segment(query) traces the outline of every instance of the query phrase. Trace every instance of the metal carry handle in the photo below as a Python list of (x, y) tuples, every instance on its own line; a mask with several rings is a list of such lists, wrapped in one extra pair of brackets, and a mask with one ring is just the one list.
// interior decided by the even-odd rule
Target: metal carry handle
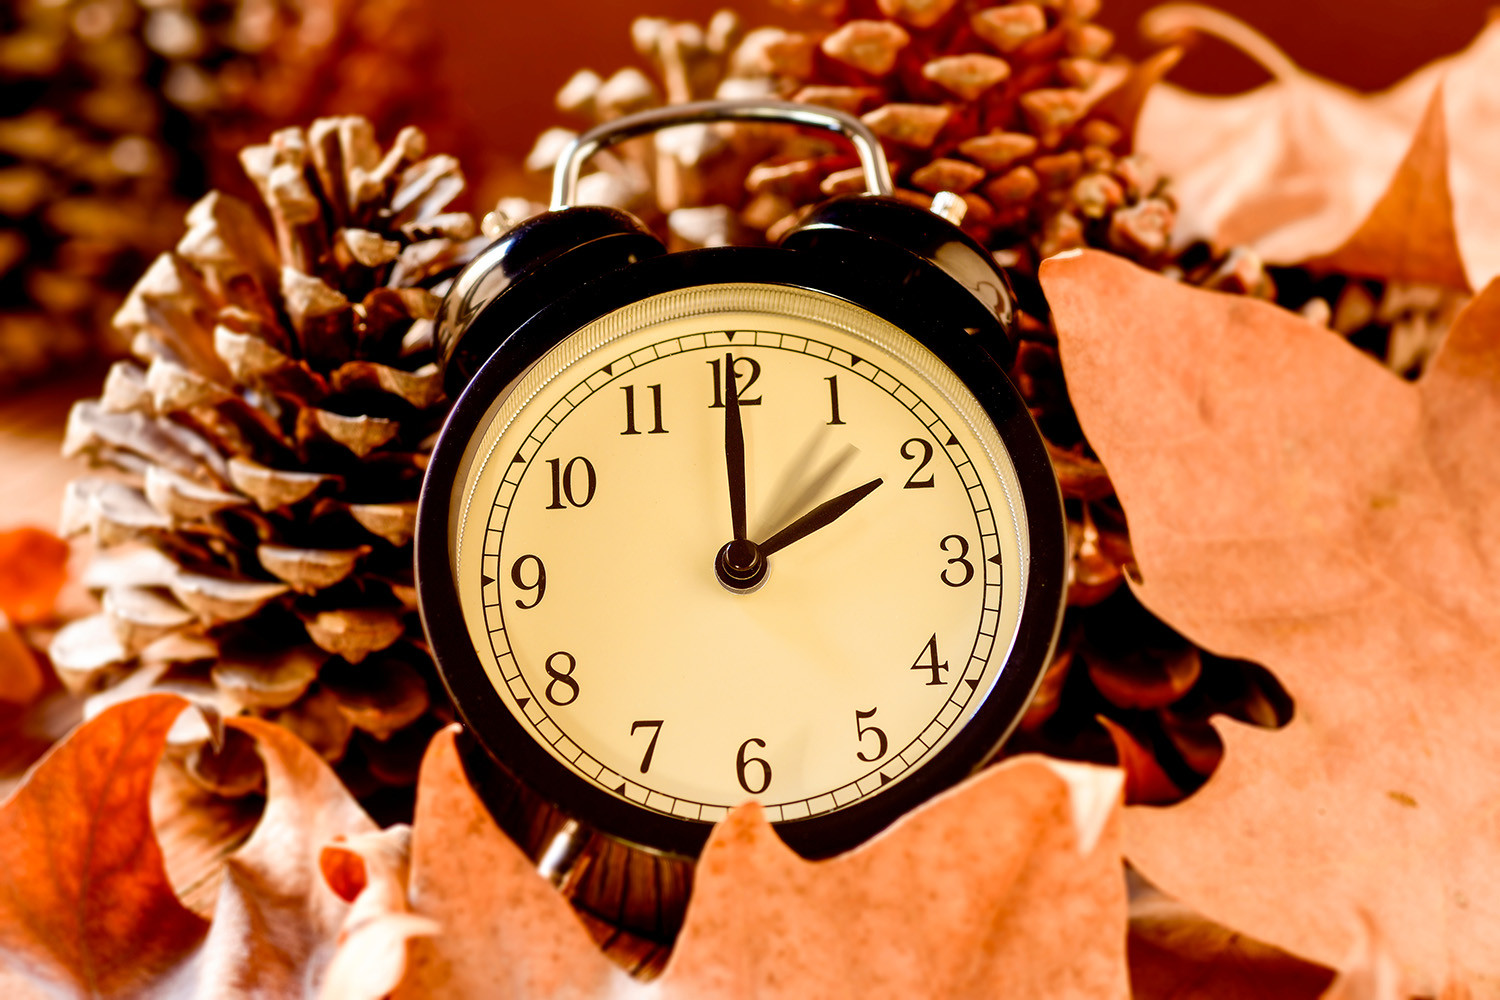
[(741, 101), (708, 101), (671, 105), (635, 114), (596, 126), (573, 140), (562, 152), (555, 167), (550, 209), (555, 211), (569, 207), (574, 198), (583, 164), (598, 152), (624, 140), (670, 127), (726, 121), (762, 121), (787, 123), (841, 133), (851, 141), (859, 158), (868, 193), (890, 196), (893, 190), (889, 166), (879, 140), (864, 123), (849, 114), (832, 109), (792, 102), (745, 100)]

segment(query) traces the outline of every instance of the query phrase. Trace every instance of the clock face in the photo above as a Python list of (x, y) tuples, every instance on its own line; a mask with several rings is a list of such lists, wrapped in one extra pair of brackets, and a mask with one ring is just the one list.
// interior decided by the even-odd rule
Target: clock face
[[(712, 822), (746, 799), (759, 799), (772, 821), (793, 821), (844, 810), (901, 786), (958, 737), (997, 688), (1018, 634), (1031, 556), (1022, 489), (1009, 453), (976, 397), (933, 353), (880, 317), (841, 299), (783, 285), (727, 284), (668, 291), (613, 311), (564, 339), (494, 401), (471, 435), (453, 490), (448, 553), (466, 637), (497, 700), (488, 701), (573, 778), (624, 804), (682, 820)], [(723, 556), (735, 535), (733, 467), (742, 460), (744, 539), (736, 556)], [(747, 543), (759, 558), (757, 573), (734, 575)]]

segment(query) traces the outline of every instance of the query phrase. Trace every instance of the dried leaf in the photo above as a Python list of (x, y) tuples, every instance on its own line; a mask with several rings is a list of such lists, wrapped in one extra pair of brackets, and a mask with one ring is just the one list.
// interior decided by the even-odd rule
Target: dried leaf
[(1457, 239), (1455, 215), (1448, 183), (1448, 145), (1441, 84), (1434, 92), (1411, 145), (1385, 191), (1356, 230), (1328, 256), (1308, 261), (1308, 267), (1469, 290)]
[(0, 613), (18, 625), (28, 625), (44, 621), (52, 615), (57, 597), (67, 577), (68, 545), (49, 532), (31, 527), (20, 527), (0, 532)]
[[(678, 945), (661, 979), (649, 985), (635, 984), (598, 952), (572, 913), (514, 845), (500, 833), (466, 782), (450, 729), (433, 741), (420, 780), (407, 907), (389, 897), (383, 921), (426, 916), (444, 929), (433, 937), (420, 925), (393, 926), (362, 949), (408, 938), (409, 969), (395, 995), (400, 998), (490, 996), (503, 981), (507, 996), (734, 997), (901, 995), (919, 997), (982, 995), (1124, 997), (1123, 884), (1112, 848), (1120, 775), (1110, 770), (1019, 758), (986, 772), (910, 815), (866, 846), (827, 862), (803, 862), (781, 843), (756, 806), (742, 807), (716, 828), (700, 862), (695, 893)], [(388, 979), (370, 985), (370, 997), (391, 986)], [(900, 947), (870, 947), (871, 941), (900, 941)], [(388, 957), (371, 953), (368, 962), (388, 965)]]
[(149, 803), (151, 781), (168, 731), (185, 704), (177, 698), (161, 696), (133, 700), (105, 712), (56, 749), (0, 809), (0, 966), (10, 970), (28, 997), (64, 992), (78, 996), (126, 996), (157, 987), (203, 939), (207, 924), (179, 903), (167, 879), (151, 822)]
[(343, 899), (354, 904), (338, 939), (339, 948), (330, 964), (322, 996), (344, 1000), (377, 1000), (395, 991), (406, 969), (406, 942), (412, 938), (439, 934), (442, 928), (434, 921), (405, 912), (412, 833), (410, 827), (398, 826), (380, 832), (360, 835), (325, 847), (319, 860), (325, 881)]
[(1500, 662), (1500, 603), (1493, 564), (1500, 547), (1500, 465), (1482, 460), (1500, 435), (1500, 283), (1492, 284), (1461, 313), (1439, 355), (1417, 385), (1401, 381), (1331, 332), (1265, 303), (1191, 289), (1104, 254), (1086, 253), (1044, 264), (1042, 282), (1058, 324), (1063, 362), (1083, 429), (1110, 472), (1129, 519), (1141, 580), (1131, 584), (1146, 605), (1205, 650), (1266, 664), (1297, 701), (1291, 724), (1276, 732), (1226, 725), (1224, 762), (1201, 792), (1173, 809), (1128, 811), (1127, 851), (1149, 879), (1208, 917), (1323, 964), (1340, 964), (1355, 937), (1358, 911), (1402, 932), (1390, 948), (1413, 990), (1434, 995), (1447, 984), (1500, 979), (1500, 808), (1495, 688), (1486, 680)]
[(63, 743), (0, 810), (0, 986), (19, 999), (63, 994), (95, 997), (158, 996), (315, 996), (349, 906), (322, 881), (317, 863), (323, 845), (336, 837), (369, 836), (376, 828), (319, 758), (280, 727), (255, 719), (233, 719), (229, 724), (254, 739), (264, 764), (268, 799), (260, 823), (244, 846), (228, 858), (211, 926), (180, 904), (166, 875), (150, 816), (150, 788), (168, 733), (186, 702), (170, 695), (147, 695), (109, 708)]
[(1188, 3), (1159, 8), (1148, 15), (1144, 30), (1161, 40), (1195, 30), (1221, 36), (1261, 63), (1276, 79), (1254, 91), (1229, 97), (1207, 97), (1162, 84), (1152, 89), (1141, 114), (1135, 144), (1171, 176), (1180, 211), (1179, 242), (1205, 237), (1223, 245), (1248, 244), (1271, 264), (1297, 264), (1308, 261), (1382, 278), (1479, 288), (1500, 271), (1500, 211), (1491, 195), (1493, 174), (1500, 164), (1500, 100), (1500, 26), (1489, 26), (1465, 52), (1424, 68), (1381, 94), (1361, 95), (1307, 73), (1251, 28), (1224, 14)]

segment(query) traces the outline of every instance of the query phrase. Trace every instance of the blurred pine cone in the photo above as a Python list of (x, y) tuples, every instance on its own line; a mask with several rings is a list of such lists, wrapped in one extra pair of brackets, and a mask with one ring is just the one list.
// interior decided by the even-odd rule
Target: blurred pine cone
[(0, 130), (0, 387), (41, 373), (54, 364), (103, 351), (118, 355), (124, 345), (107, 342), (108, 320), (132, 281), (156, 253), (171, 246), (182, 209), (216, 183), (234, 190), (233, 153), (250, 138), (331, 111), (365, 115), (390, 132), (405, 121), (430, 125), (441, 119), (429, 66), (434, 40), (413, 0), (17, 0), (0, 8), (0, 83), (12, 114)]
[[(447, 707), (416, 618), (411, 546), (418, 490), (433, 436), (447, 410), (432, 345), (432, 319), (449, 279), (485, 242), (470, 215), (445, 209), (465, 188), (458, 162), (446, 154), (426, 157), (423, 133), (407, 127), (383, 153), (367, 120), (345, 116), (282, 131), (240, 156), (269, 213), (270, 227), (248, 203), (215, 191), (193, 206), (177, 249), (159, 256), (134, 287), (114, 321), (136, 359), (112, 366), (99, 399), (78, 402), (70, 415), (64, 449), (119, 473), (71, 482), (63, 513), (65, 533), (90, 533), (98, 550), (83, 582), (102, 594), (102, 612), (64, 627), (50, 651), (67, 686), (106, 699), (153, 688), (175, 689), (223, 714), (250, 712), (280, 721), (334, 762), (357, 793), (414, 782), (420, 751)], [(225, 795), (251, 792), (262, 777), (254, 754), (233, 740), (217, 753), (194, 732), (181, 743), (194, 777)]]
[[(1094, 22), (1099, 0), (829, 0), (781, 0), (784, 7), (829, 17), (828, 31), (800, 32), (771, 27), (745, 31), (736, 15), (722, 10), (705, 26), (645, 17), (632, 25), (633, 42), (651, 72), (627, 67), (608, 78), (582, 69), (558, 92), (557, 107), (591, 124), (661, 104), (713, 98), (774, 97), (830, 106), (858, 115), (883, 139), (900, 198), (926, 207), (940, 190), (961, 195), (967, 210), (961, 223), (1009, 269), (1021, 306), (1021, 348), (1010, 373), (1049, 444), (1068, 514), (1072, 559), (1065, 636), (1048, 675), (1008, 752), (1030, 749), (1106, 762), (1132, 754), (1155, 768), (1147, 797), (1160, 802), (1196, 789), (1217, 764), (1221, 745), (1208, 719), (1218, 712), (1272, 727), (1289, 718), (1289, 702), (1269, 673), (1256, 666), (1209, 656), (1154, 617), (1122, 584), (1134, 568), (1127, 528), (1108, 476), (1083, 439), (1061, 370), (1049, 311), (1035, 276), (1041, 258), (1075, 247), (1099, 247), (1195, 285), (1271, 299), (1276, 285), (1253, 252), (1196, 246), (1179, 255), (1169, 249), (1175, 209), (1166, 180), (1130, 148), (1135, 118), (1148, 89), (1178, 58), (1170, 48), (1137, 65), (1111, 53), (1112, 34)], [(678, 128), (599, 157), (580, 185), (580, 201), (609, 203), (635, 212), (678, 247), (774, 241), (823, 197), (864, 187), (855, 157), (840, 141), (757, 124)], [(572, 132), (555, 128), (539, 137), (528, 166), (548, 170)]]

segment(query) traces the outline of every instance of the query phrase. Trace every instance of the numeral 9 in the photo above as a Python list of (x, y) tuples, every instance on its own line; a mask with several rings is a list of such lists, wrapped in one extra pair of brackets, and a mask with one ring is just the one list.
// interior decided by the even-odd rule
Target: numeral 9
[[(533, 608), (540, 604), (546, 592), (547, 578), (545, 568), (541, 559), (533, 554), (526, 554), (516, 560), (511, 571), (511, 579), (518, 588), (528, 591), (535, 591), (535, 600), (528, 604), (519, 598), (514, 602), (518, 608), (525, 609)], [(524, 581), (522, 569), (528, 560), (536, 562), (535, 581), (529, 584)]]

